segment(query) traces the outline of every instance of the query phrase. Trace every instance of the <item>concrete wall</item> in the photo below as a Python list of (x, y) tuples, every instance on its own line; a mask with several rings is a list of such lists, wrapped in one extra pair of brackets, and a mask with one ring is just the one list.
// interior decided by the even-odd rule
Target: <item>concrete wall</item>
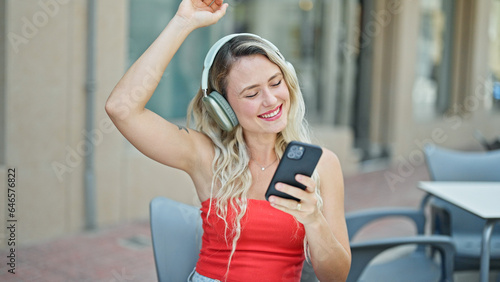
[[(488, 53), (489, 47), (486, 30), (488, 30), (488, 8), (491, 1), (483, 0), (475, 2), (474, 12), (459, 20), (467, 22), (472, 28), (472, 39), (467, 49), (455, 57), (454, 65), (468, 65), (465, 71), (458, 72), (454, 69), (459, 75), (452, 83), (452, 95), (465, 98), (453, 102), (449, 112), (428, 122), (418, 122), (411, 118), (414, 109), (411, 94), (415, 76), (414, 71), (417, 44), (416, 39), (419, 23), (418, 13), (419, 9), (419, 1), (404, 1), (404, 8), (395, 23), (397, 27), (397, 46), (395, 56), (397, 56), (395, 77), (391, 86), (396, 100), (391, 108), (393, 122), (391, 126), (393, 151), (394, 160), (400, 156), (407, 156), (420, 147), (424, 141), (431, 141), (448, 147), (460, 149), (481, 149), (479, 143), (474, 139), (473, 134), (476, 129), (482, 131), (488, 138), (492, 138), (499, 134), (500, 111), (491, 109), (488, 102), (491, 96), (485, 79), (488, 71)], [(463, 86), (464, 75), (469, 81)]]
[[(2, 42), (7, 54), (7, 62), (5, 66), (6, 82), (4, 87), (6, 102), (5, 163), (0, 169), (2, 191), (6, 191), (6, 172), (8, 168), (16, 168), (16, 217), (19, 221), (17, 231), (18, 243), (25, 244), (80, 231), (85, 227), (83, 173), (88, 144), (93, 143), (96, 151), (97, 221), (99, 226), (148, 217), (148, 204), (152, 197), (162, 194), (189, 203), (193, 203), (194, 188), (185, 174), (157, 164), (135, 151), (118, 132), (104, 111), (104, 104), (113, 87), (125, 71), (127, 44), (127, 1), (98, 1), (97, 78), (96, 124), (94, 131), (86, 132), (84, 128), (85, 113), (86, 29), (87, 12), (86, 1), (6, 1), (8, 14), (6, 20), (8, 41)], [(7, 200), (2, 192), (0, 218), (6, 218), (4, 204)]]
[[(6, 105), (5, 118), (5, 165), (0, 169), (4, 178), (7, 169), (13, 167), (17, 170), (16, 216), (19, 220), (16, 239), (21, 244), (42, 240), (82, 230), (84, 224), (83, 199), (83, 177), (84, 157), (91, 133), (84, 132), (85, 87), (86, 1), (33, 1), (6, 1), (6, 32), (7, 40), (2, 42), (6, 51), (6, 64), (2, 68), (6, 75), (4, 89)], [(98, 86), (97, 121), (102, 124), (106, 119), (103, 109), (103, 101), (124, 69), (126, 45), (126, 6), (124, 1), (99, 1), (98, 14), (99, 24)], [(111, 203), (115, 197), (109, 197), (110, 191), (120, 189), (113, 182), (113, 172), (106, 169), (118, 166), (120, 162), (105, 150), (115, 146), (119, 137), (113, 137), (113, 133), (106, 133), (97, 146), (97, 158), (99, 195), (106, 195)], [(108, 203), (100, 202), (98, 207), (101, 212), (100, 222), (111, 222), (117, 219), (117, 215), (109, 212)], [(120, 151), (113, 149), (111, 154), (118, 156)], [(3, 213), (5, 200), (1, 199)], [(2, 181), (2, 189), (6, 181)]]
[[(417, 51), (417, 38), (419, 22), (419, 1), (415, 0), (403, 1), (403, 8), (392, 23), (394, 31), (393, 44), (394, 51), (391, 55), (391, 60), (384, 62), (392, 64), (391, 78), (385, 89), (390, 92), (390, 120), (387, 124), (392, 155), (391, 160), (393, 166), (397, 168), (397, 177), (389, 177), (387, 183), (394, 188), (411, 175), (416, 167), (424, 164), (423, 145), (429, 142), (445, 147), (463, 150), (484, 150), (474, 136), (475, 131), (479, 130), (490, 140), (500, 135), (500, 111), (491, 107), (491, 89), (487, 84), (489, 42), (487, 36), (489, 13), (490, 0), (475, 1), (473, 7), (469, 14), (459, 16), (457, 21), (470, 27), (471, 39), (464, 42), (457, 41), (455, 45), (464, 44), (466, 48), (454, 50), (454, 77), (452, 81), (452, 103), (449, 111), (428, 121), (416, 121), (413, 117), (414, 106), (411, 95), (413, 88), (415, 76), (415, 63)], [(457, 1), (457, 5), (470, 3)], [(457, 33), (464, 32), (456, 29)], [(467, 66), (462, 68), (457, 66)]]
[(82, 223), (76, 219), (81, 217), (82, 202), (76, 200), (81, 198), (81, 181), (76, 180), (81, 174), (80, 166), (76, 167), (71, 175), (65, 175), (62, 180), (58, 179), (52, 169), (51, 162), (66, 159), (65, 147), (75, 147), (80, 135), (83, 121), (83, 104), (84, 92), (83, 85), (85, 61), (84, 53), (85, 39), (85, 1), (77, 1), (68, 3), (52, 1), (51, 6), (42, 5), (37, 1), (6, 1), (7, 14), (6, 23), (8, 41), (3, 42), (6, 46), (6, 78), (4, 87), (6, 98), (6, 168), (14, 167), (17, 171), (16, 216), (19, 220), (17, 239), (21, 242), (29, 242), (35, 239), (48, 238), (81, 228)]

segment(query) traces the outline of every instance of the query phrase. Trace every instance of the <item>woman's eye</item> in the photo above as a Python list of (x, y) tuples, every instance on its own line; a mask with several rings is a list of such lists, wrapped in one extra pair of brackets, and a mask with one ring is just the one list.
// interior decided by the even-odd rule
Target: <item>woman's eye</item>
[(248, 95), (247, 94), (246, 98), (251, 98), (255, 97), (258, 93), (254, 93), (256, 94)]
[(279, 86), (281, 84), (282, 80), (280, 80), (276, 83), (271, 85), (274, 86)]

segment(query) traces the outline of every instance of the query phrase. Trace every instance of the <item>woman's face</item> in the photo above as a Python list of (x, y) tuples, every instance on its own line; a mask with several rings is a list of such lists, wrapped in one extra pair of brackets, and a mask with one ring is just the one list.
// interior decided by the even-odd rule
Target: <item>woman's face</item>
[(241, 125), (246, 133), (278, 133), (285, 129), (290, 105), (290, 98), (289, 91), (280, 68), (266, 57), (262, 55), (252, 55), (239, 58), (234, 64), (228, 75), (227, 94), (227, 99), (234, 111)]

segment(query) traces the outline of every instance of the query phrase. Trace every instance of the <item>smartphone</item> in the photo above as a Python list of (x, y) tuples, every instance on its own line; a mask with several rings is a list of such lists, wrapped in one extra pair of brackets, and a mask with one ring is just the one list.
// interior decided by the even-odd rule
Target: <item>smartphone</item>
[(305, 175), (310, 177), (314, 171), (322, 154), (322, 148), (318, 146), (296, 141), (292, 141), (287, 146), (281, 160), (266, 192), (265, 197), (267, 201), (272, 194), (283, 198), (292, 199), (299, 201), (299, 199), (276, 190), (275, 187), (276, 183), (281, 182), (306, 190), (306, 187), (295, 180), (295, 175), (300, 174)]

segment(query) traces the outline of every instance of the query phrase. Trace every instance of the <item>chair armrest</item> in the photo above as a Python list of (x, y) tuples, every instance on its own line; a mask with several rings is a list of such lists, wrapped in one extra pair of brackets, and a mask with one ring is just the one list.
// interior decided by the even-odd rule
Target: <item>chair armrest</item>
[(348, 281), (357, 281), (365, 268), (376, 256), (391, 248), (403, 245), (428, 245), (439, 251), (442, 258), (442, 274), (445, 281), (452, 281), (453, 273), (453, 263), (455, 251), (455, 248), (453, 243), (449, 236), (433, 235), (435, 236), (417, 236), (392, 238), (359, 242), (352, 242), (351, 245), (352, 260), (351, 265), (351, 270), (349, 274)]
[(410, 219), (414, 222), (417, 229), (417, 235), (424, 235), (425, 220), (425, 216), (423, 210), (418, 210), (411, 208), (380, 208), (376, 209), (371, 209), (353, 212), (346, 213), (346, 221), (349, 233), (349, 239), (351, 240), (357, 233), (362, 228), (367, 224), (380, 219), (391, 217), (404, 217)]

